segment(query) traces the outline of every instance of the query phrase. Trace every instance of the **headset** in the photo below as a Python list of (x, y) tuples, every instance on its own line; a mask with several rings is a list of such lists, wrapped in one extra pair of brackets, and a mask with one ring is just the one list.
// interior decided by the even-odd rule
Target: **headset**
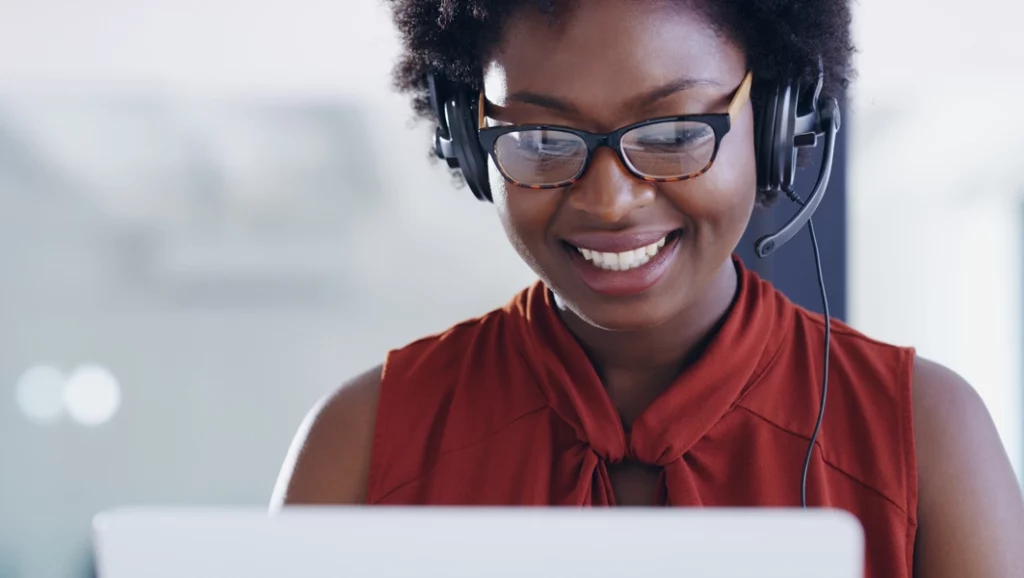
[[(842, 122), (837, 99), (821, 97), (824, 75), (822, 61), (819, 56), (815, 75), (797, 77), (776, 85), (754, 113), (759, 115), (755, 136), (757, 186), (761, 193), (774, 199), (780, 192), (800, 207), (779, 230), (759, 237), (754, 244), (755, 254), (760, 258), (767, 257), (792, 238), (807, 224), (813, 250), (825, 322), (825, 343), (820, 406), (803, 464), (800, 493), (802, 507), (807, 508), (807, 480), (810, 463), (823, 420), (827, 398), (831, 326), (829, 309), (819, 250), (811, 218), (819, 206), (829, 183), (834, 156), (835, 143)], [(452, 169), (459, 169), (470, 191), (480, 201), (493, 202), (488, 179), (488, 157), (478, 138), (478, 120), (479, 92), (431, 73), (426, 78), (430, 105), (437, 121), (434, 143), (434, 154)], [(799, 149), (815, 148), (824, 137), (822, 160), (813, 190), (805, 201), (794, 192)]]

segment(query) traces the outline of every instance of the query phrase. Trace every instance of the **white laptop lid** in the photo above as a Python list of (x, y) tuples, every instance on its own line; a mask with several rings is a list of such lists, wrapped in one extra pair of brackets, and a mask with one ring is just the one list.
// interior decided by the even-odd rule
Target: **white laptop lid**
[(262, 510), (119, 510), (98, 515), (94, 524), (99, 578), (222, 578), (235, 576), (249, 578), (512, 578), (595, 578), (655, 575), (698, 578), (863, 578), (863, 532), (855, 517), (840, 511), (742, 509), (730, 510), (668, 508), (596, 509), (540, 508), (351, 508), (293, 509), (272, 517)]

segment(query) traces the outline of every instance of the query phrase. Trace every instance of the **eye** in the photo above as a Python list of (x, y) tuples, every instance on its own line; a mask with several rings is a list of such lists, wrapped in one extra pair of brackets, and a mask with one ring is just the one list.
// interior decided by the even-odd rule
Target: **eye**
[(628, 140), (631, 147), (641, 148), (653, 152), (659, 150), (683, 150), (702, 145), (706, 140), (714, 138), (714, 130), (706, 124), (687, 121), (677, 121), (649, 125), (635, 130)]
[(557, 131), (535, 129), (515, 132), (510, 135), (515, 139), (517, 151), (521, 154), (530, 154), (542, 158), (573, 156), (580, 154), (581, 147), (585, 146), (579, 138), (574, 135)]

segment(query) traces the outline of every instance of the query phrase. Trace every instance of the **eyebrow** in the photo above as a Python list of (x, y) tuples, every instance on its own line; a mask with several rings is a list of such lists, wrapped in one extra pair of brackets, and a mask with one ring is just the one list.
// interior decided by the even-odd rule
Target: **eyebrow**
[[(684, 77), (666, 83), (632, 98), (627, 103), (626, 108), (631, 109), (642, 108), (680, 92), (699, 86), (721, 86), (720, 82), (708, 79)], [(518, 91), (507, 95), (507, 101), (537, 106), (565, 113), (574, 113), (578, 110), (573, 104), (565, 100), (552, 96), (529, 91)]]

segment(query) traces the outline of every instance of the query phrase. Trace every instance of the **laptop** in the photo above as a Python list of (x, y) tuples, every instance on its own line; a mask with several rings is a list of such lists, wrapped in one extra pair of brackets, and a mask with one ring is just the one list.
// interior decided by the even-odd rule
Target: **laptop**
[(621, 578), (625, 576), (676, 576), (688, 578), (863, 578), (864, 544), (861, 524), (850, 514), (832, 510), (633, 508), (459, 508), (333, 507), (288, 509), (272, 516), (264, 510), (228, 509), (193, 510), (171, 509), (128, 509), (102, 513), (93, 521), (98, 578), (283, 578)]

